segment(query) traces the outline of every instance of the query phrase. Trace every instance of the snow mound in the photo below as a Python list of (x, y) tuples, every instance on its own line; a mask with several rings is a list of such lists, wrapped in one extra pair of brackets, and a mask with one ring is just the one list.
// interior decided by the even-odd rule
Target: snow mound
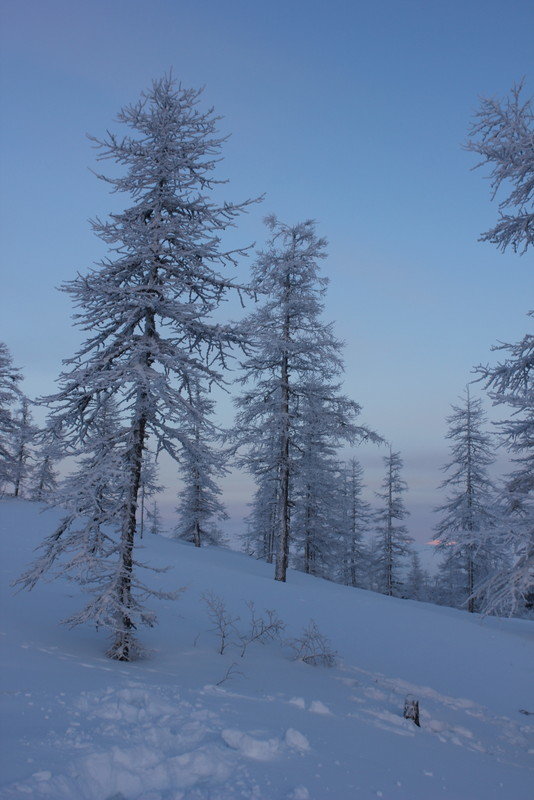
[(320, 700), (315, 700), (310, 703), (309, 711), (313, 713), (325, 715), (331, 715), (332, 713), (330, 709)]
[(257, 739), (247, 734), (235, 729), (224, 729), (221, 734), (223, 740), (229, 747), (238, 751), (243, 755), (249, 758), (261, 761), (269, 761), (276, 757), (280, 746), (280, 742), (277, 738), (265, 740)]
[(300, 732), (290, 727), (286, 732), (285, 737), (285, 741), (286, 745), (302, 752), (308, 751), (310, 748), (309, 742), (306, 736)]

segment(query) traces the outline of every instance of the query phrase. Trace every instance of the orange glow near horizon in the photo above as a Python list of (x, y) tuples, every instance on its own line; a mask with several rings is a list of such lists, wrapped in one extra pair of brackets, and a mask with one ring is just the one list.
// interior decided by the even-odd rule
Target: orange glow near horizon
[[(426, 543), (427, 545), (434, 546), (439, 546), (443, 543), (438, 539), (434, 539), (427, 542)], [(456, 541), (446, 542), (445, 546), (452, 546), (457, 544), (457, 542)]]

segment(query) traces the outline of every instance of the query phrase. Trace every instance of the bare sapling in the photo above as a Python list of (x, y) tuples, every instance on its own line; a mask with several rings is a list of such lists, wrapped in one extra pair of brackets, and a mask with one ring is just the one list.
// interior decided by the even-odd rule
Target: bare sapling
[(327, 638), (320, 632), (315, 622), (312, 618), (307, 627), (303, 631), (301, 636), (287, 641), (287, 643), (293, 652), (293, 660), (299, 660), (314, 666), (334, 667), (337, 659), (337, 652), (333, 649), (331, 644)]
[(202, 595), (201, 599), (205, 604), (207, 608), (207, 612), (213, 626), (210, 630), (217, 634), (219, 641), (218, 653), (222, 655), (231, 641), (230, 636), (237, 633), (236, 624), (240, 618), (232, 616), (228, 611), (222, 598), (210, 592)]
[(280, 618), (275, 610), (269, 609), (265, 609), (265, 616), (257, 616), (253, 600), (246, 603), (250, 613), (250, 629), (244, 634), (240, 634), (241, 650), (240, 657), (244, 657), (247, 647), (254, 642), (265, 644), (266, 642), (276, 640), (285, 628), (285, 624)]

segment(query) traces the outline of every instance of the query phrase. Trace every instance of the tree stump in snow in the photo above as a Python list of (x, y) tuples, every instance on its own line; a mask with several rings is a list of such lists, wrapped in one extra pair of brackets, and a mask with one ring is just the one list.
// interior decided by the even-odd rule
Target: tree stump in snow
[(408, 719), (414, 722), (414, 724), (420, 727), (419, 706), (419, 701), (411, 695), (407, 695), (406, 699), (405, 699), (403, 715), (405, 719)]

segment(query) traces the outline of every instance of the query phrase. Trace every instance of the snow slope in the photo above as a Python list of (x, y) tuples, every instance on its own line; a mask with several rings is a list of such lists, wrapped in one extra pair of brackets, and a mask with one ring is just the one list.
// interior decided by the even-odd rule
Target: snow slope
[[(167, 588), (186, 587), (177, 602), (159, 603), (159, 627), (141, 632), (141, 638), (153, 651), (149, 659), (127, 665), (105, 659), (106, 637), (89, 628), (69, 630), (57, 622), (82, 605), (77, 586), (63, 581), (42, 584), (30, 593), (13, 594), (8, 584), (32, 558), (32, 550), (58, 519), (58, 512), (39, 513), (39, 505), (6, 499), (0, 503), (0, 532), (2, 559), (2, 763), (0, 797), (63, 800), (343, 800), (379, 797), (394, 800), (530, 800), (534, 783), (534, 716), (520, 711), (534, 712), (534, 625), (530, 621), (487, 619), (450, 609), (384, 597), (290, 572), (287, 585), (274, 582), (270, 566), (226, 550), (196, 548), (159, 537), (145, 537), (143, 558), (156, 565), (173, 565), (169, 573), (147, 576)], [(247, 601), (254, 600), (257, 611), (274, 608), (287, 624), (285, 637), (297, 636), (312, 617), (339, 652), (339, 665), (329, 670), (290, 660), (288, 647), (278, 642), (250, 645), (243, 659), (235, 645), (220, 656), (201, 595), (208, 590), (223, 598), (230, 612), (241, 617), (238, 627), (246, 628)], [(421, 729), (401, 717), (407, 692), (421, 700)]]

